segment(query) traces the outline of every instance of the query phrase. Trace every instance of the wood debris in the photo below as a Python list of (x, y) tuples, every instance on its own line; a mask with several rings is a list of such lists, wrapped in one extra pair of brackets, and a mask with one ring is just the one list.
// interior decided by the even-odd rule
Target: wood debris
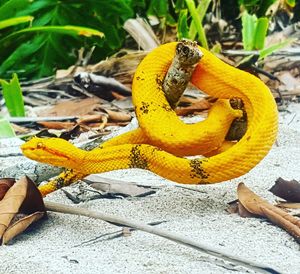
[(284, 229), (296, 239), (296, 241), (300, 243), (300, 219), (294, 217), (283, 210), (271, 204), (257, 195), (248, 188), (242, 182), (238, 186), (238, 195), (239, 203), (241, 203), (245, 209), (254, 215), (267, 218), (268, 220)]

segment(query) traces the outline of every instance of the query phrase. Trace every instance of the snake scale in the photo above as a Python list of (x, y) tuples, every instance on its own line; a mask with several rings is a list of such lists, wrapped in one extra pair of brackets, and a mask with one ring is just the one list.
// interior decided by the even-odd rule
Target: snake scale
[[(177, 43), (168, 43), (157, 48), (147, 55), (137, 68), (133, 81), (133, 101), (140, 128), (112, 139), (101, 147), (88, 152), (81, 150), (64, 140), (56, 138), (43, 139), (35, 137), (21, 146), (24, 155), (34, 160), (58, 166), (66, 167), (75, 171), (74, 176), (81, 177), (88, 174), (104, 172), (118, 169), (137, 168), (149, 170), (163, 177), (179, 183), (192, 184), (205, 184), (221, 182), (238, 177), (248, 172), (263, 159), (272, 146), (276, 138), (278, 127), (278, 117), (276, 104), (272, 95), (266, 85), (254, 76), (224, 63), (207, 50), (200, 48), (203, 54), (202, 58), (195, 68), (191, 81), (194, 85), (206, 93), (219, 99), (210, 111), (208, 119), (195, 125), (184, 125), (169, 106), (162, 89), (162, 84), (166, 73), (173, 59)], [(242, 100), (247, 114), (248, 123), (245, 135), (234, 145), (220, 153), (207, 158), (203, 157), (191, 159), (187, 159), (179, 156), (203, 154), (219, 148), (223, 141), (233, 119), (241, 116), (241, 111), (230, 107), (229, 99), (238, 98)], [(40, 188), (43, 196), (59, 187), (49, 183)]]

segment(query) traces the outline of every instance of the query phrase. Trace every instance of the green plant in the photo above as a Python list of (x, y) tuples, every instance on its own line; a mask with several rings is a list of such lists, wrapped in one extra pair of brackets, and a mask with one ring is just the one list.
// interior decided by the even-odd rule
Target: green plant
[(269, 22), (268, 18), (265, 17), (257, 18), (256, 15), (251, 15), (246, 11), (244, 11), (242, 15), (242, 34), (243, 46), (245, 50), (259, 50), (264, 48), (265, 38), (266, 38)]
[[(259, 59), (262, 59), (276, 51), (290, 44), (293, 40), (288, 38), (286, 41), (275, 44), (265, 48), (265, 41), (267, 34), (269, 23), (269, 19), (266, 17), (262, 17), (258, 18), (255, 14), (251, 15), (245, 10), (242, 15), (242, 36), (243, 46), (245, 50), (259, 50), (260, 54), (259, 55)], [(253, 56), (250, 56), (245, 58), (242, 62), (249, 60)]]
[[(77, 58), (77, 51), (81, 46), (88, 49), (95, 45), (97, 46), (94, 55), (97, 62), (101, 59), (112, 53), (122, 46), (125, 36), (122, 26), (125, 20), (136, 15), (134, 10), (144, 7), (144, 0), (87, 0), (83, 1), (77, 0), (64, 0), (60, 1), (46, 0), (0, 0), (0, 21), (18, 17), (31, 16), (35, 18), (32, 22), (32, 26), (23, 28), (19, 25), (0, 32), (0, 57), (2, 61), (0, 65), (0, 77), (4, 78), (8, 78), (12, 71), (17, 72), (20, 77), (37, 78), (50, 75), (54, 73), (55, 69), (67, 67), (75, 63)], [(103, 35), (104, 32), (105, 39), (100, 39)]]
[[(278, 0), (238, 0), (239, 5), (244, 9), (246, 10), (251, 14), (255, 14), (258, 18), (261, 17), (265, 16), (268, 10), (274, 3), (280, 1)], [(282, 2), (291, 7), (294, 7), (296, 4), (296, 0), (284, 0), (286, 1), (282, 1)]]
[(23, 101), (22, 92), (17, 75), (17, 74), (14, 73), (12, 79), (8, 82), (2, 79), (0, 79), (0, 83), (2, 86), (2, 91), (6, 106), (10, 115), (11, 116), (16, 117), (21, 116), (19, 117), (24, 117), (25, 115), (24, 103)]
[(196, 8), (193, 0), (185, 0), (187, 6), (193, 20), (192, 21), (190, 26), (189, 37), (187, 37), (193, 40), (194, 40), (196, 35), (193, 33), (195, 33), (194, 28), (197, 31), (199, 40), (201, 44), (204, 48), (208, 49), (208, 45), (204, 29), (203, 30), (202, 22), (203, 18), (210, 3), (210, 0), (204, 0), (199, 3), (197, 10)]
[(13, 129), (7, 119), (3, 118), (5, 117), (0, 116), (0, 138), (7, 138), (14, 137), (15, 135), (15, 133)]
[(201, 0), (197, 6), (197, 8), (195, 4), (199, 1), (191, 0), (162, 1), (160, 0), (151, 0), (148, 7), (147, 12), (148, 15), (154, 15), (158, 17), (162, 23), (162, 27), (169, 25), (177, 28), (177, 35), (178, 39), (186, 38), (192, 40), (198, 40), (203, 47), (208, 48), (208, 45), (205, 33), (202, 25), (202, 21), (207, 10), (211, 0)]

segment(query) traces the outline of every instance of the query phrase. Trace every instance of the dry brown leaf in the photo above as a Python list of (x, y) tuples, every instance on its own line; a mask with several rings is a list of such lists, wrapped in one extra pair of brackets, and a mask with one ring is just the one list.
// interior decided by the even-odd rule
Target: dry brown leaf
[(228, 212), (232, 214), (234, 213), (238, 213), (241, 217), (254, 217), (254, 215), (250, 212), (240, 203), (238, 199), (233, 201), (232, 201), (228, 203), (229, 207), (227, 209)]
[(105, 114), (96, 114), (92, 115), (85, 115), (76, 120), (80, 124), (84, 124), (96, 122), (100, 122), (98, 121), (104, 122), (106, 121), (107, 123), (107, 116), (109, 115)]
[(269, 191), (273, 193), (275, 195), (290, 202), (296, 202), (294, 203), (300, 202), (300, 183), (295, 180), (288, 181), (281, 178), (278, 178), (275, 183), (275, 185), (273, 185)]
[(68, 130), (74, 127), (75, 125), (75, 123), (73, 122), (54, 122), (56, 121), (50, 122), (45, 121), (43, 122), (38, 122), (38, 124), (48, 129), (58, 129), (56, 130), (66, 129)]
[(24, 134), (25, 134), (31, 131), (30, 129), (13, 123), (10, 123), (10, 124), (12, 127), (14, 131), (17, 135)]
[(125, 122), (127, 122), (131, 120), (132, 119), (131, 115), (122, 111), (115, 111), (107, 109), (100, 108), (103, 112), (107, 113), (110, 121)]
[(279, 202), (276, 206), (289, 209), (300, 209), (300, 203), (295, 203), (283, 202)]
[(247, 210), (243, 205), (242, 203), (238, 202), (238, 214), (242, 217), (244, 218), (255, 217), (255, 215)]
[(20, 223), (12, 229), (6, 236), (5, 243), (14, 235), (21, 233), (36, 217), (32, 219), (30, 218), (24, 221), (21, 221), (25, 218), (18, 218), (21, 216), (32, 214), (36, 212), (43, 212), (43, 216), (45, 213), (45, 208), (41, 194), (35, 185), (28, 177), (23, 177), (16, 182), (8, 189), (3, 198), (0, 202), (0, 238), (3, 244), (4, 242), (4, 236), (7, 231), (13, 226), (15, 222)]
[(114, 196), (114, 195), (118, 196), (131, 197), (144, 197), (155, 193), (156, 192), (155, 188), (145, 186), (141, 186), (131, 182), (126, 182), (119, 180), (105, 178), (98, 175), (93, 174), (88, 176), (83, 180), (88, 183), (90, 186), (99, 191), (103, 194), (108, 194)]
[(8, 190), (15, 182), (16, 181), (12, 178), (4, 178), (0, 179), (0, 201), (2, 200)]
[(300, 243), (300, 220), (298, 224), (299, 225), (294, 224), (290, 222), (282, 216), (271, 210), (265, 207), (262, 207), (262, 212), (263, 210), (264, 214), (272, 223), (277, 225), (281, 227), (287, 231), (289, 233)]
[[(272, 222), (279, 225), (283, 228), (298, 240), (300, 237), (300, 220), (287, 213), (283, 210), (271, 204), (257, 195), (248, 188), (241, 182), (238, 186), (238, 198), (241, 204), (250, 212), (257, 215), (268, 218)], [(299, 228), (299, 231), (295, 229), (295, 226)]]
[(36, 212), (34, 213), (22, 218), (15, 222), (10, 226), (7, 229), (4, 233), (2, 239), (2, 243), (3, 245), (6, 244), (12, 239), (16, 236), (24, 231), (33, 223), (37, 221), (43, 217), (45, 213), (46, 212)]
[(0, 237), (3, 237), (2, 236), (16, 214), (18, 213), (27, 191), (27, 186), (22, 183), (18, 182), (17, 182), (10, 188), (9, 189), (6, 194), (0, 202)]
[(81, 99), (77, 99), (63, 100), (59, 103), (39, 113), (39, 116), (45, 117), (62, 116), (81, 116), (90, 114), (94, 114), (95, 110), (100, 108), (103, 101), (102, 99), (96, 97), (92, 97), (92, 98)]
[(190, 106), (184, 107), (179, 107), (175, 109), (176, 114), (180, 116), (184, 116), (197, 112), (201, 112), (201, 111), (209, 109), (211, 106), (211, 104), (205, 99), (201, 99), (196, 102), (192, 103)]

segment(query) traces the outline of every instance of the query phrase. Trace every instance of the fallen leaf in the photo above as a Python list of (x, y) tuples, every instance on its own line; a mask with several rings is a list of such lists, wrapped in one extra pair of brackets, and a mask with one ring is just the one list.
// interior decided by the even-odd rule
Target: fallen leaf
[(101, 177), (98, 175), (90, 175), (83, 180), (89, 184), (89, 185), (97, 190), (102, 192), (102, 194), (106, 194), (119, 196), (130, 197), (142, 197), (153, 194), (156, 192), (155, 188), (145, 186), (141, 186), (134, 183), (129, 182), (125, 182), (120, 180), (109, 179)]
[(79, 117), (80, 118), (76, 121), (80, 124), (86, 124), (94, 122), (100, 122), (98, 121), (105, 122), (103, 121), (107, 122), (107, 119), (108, 115), (106, 114), (96, 114), (92, 115), (86, 115)]
[(262, 207), (262, 210), (264, 214), (272, 223), (277, 225), (281, 227), (287, 231), (289, 233), (296, 239), (299, 244), (300, 242), (300, 219), (297, 224), (294, 224), (290, 222), (283, 216), (270, 209), (266, 207)]
[(15, 182), (16, 181), (12, 178), (4, 178), (0, 179), (0, 201), (2, 200), (8, 190)]
[(244, 207), (242, 203), (238, 202), (238, 214), (242, 217), (244, 218), (255, 217), (255, 215), (249, 211)]
[(38, 124), (48, 129), (58, 129), (56, 130), (66, 129), (68, 130), (74, 127), (75, 123), (73, 122), (64, 122), (54, 121), (52, 122), (44, 121), (42, 122), (38, 122)]
[(76, 99), (62, 100), (57, 104), (49, 108), (38, 113), (38, 115), (43, 117), (68, 116), (77, 116), (77, 117), (90, 114), (94, 114), (96, 109), (100, 108), (103, 101), (102, 99), (95, 97), (91, 97), (93, 98), (80, 99)]
[(108, 114), (108, 117), (110, 121), (127, 122), (131, 120), (132, 118), (133, 117), (129, 114), (122, 111), (115, 111), (107, 109), (100, 108), (100, 110)]
[[(30, 179), (26, 177), (22, 177), (21, 179), (12, 184), (5, 194), (0, 202), (0, 234), (1, 244), (5, 244), (16, 235), (24, 231), (31, 223), (45, 215), (45, 208), (41, 194), (35, 185)], [(33, 215), (30, 217), (26, 215)]]
[(289, 209), (300, 209), (300, 203), (295, 203), (283, 202), (279, 202), (276, 206)]
[(241, 204), (250, 212), (256, 215), (264, 217), (269, 219), (273, 223), (278, 225), (284, 229), (299, 241), (300, 237), (300, 220), (287, 213), (283, 210), (271, 204), (257, 195), (248, 188), (241, 182), (238, 186), (238, 198)]
[(254, 215), (250, 212), (240, 203), (238, 199), (233, 201), (232, 201), (228, 203), (229, 207), (227, 208), (227, 212), (232, 213), (230, 214), (237, 213), (242, 217), (254, 217)]
[(33, 223), (37, 221), (43, 217), (45, 213), (46, 212), (36, 212), (34, 213), (29, 215), (15, 222), (7, 228), (7, 229), (4, 233), (2, 239), (2, 245), (4, 245), (6, 244), (12, 239), (19, 234), (25, 230)]
[(208, 109), (212, 106), (211, 105), (207, 100), (202, 98), (203, 99), (198, 99), (197, 101), (193, 103), (189, 106), (185, 107), (177, 107), (175, 111), (177, 115), (181, 116), (185, 116), (196, 112), (200, 112)]
[(281, 178), (278, 178), (275, 183), (275, 185), (273, 185), (269, 191), (273, 193), (275, 195), (289, 202), (296, 202), (294, 203), (300, 202), (300, 184), (298, 181), (294, 180), (289, 181)]

